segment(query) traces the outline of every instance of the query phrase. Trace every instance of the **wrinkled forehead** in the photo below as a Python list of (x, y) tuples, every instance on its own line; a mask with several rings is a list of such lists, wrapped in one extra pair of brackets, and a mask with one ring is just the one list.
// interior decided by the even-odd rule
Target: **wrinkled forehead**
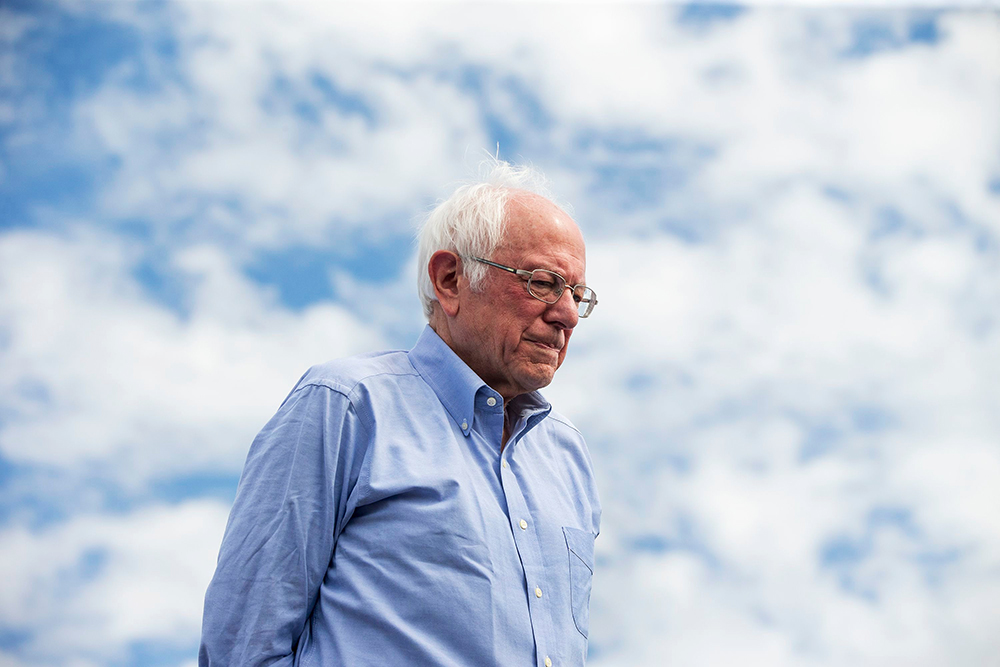
[(585, 255), (585, 245), (581, 231), (573, 219), (564, 211), (548, 199), (532, 193), (520, 192), (512, 196), (508, 204), (508, 216), (505, 243), (516, 251), (528, 252), (534, 249), (557, 250), (584, 259)]

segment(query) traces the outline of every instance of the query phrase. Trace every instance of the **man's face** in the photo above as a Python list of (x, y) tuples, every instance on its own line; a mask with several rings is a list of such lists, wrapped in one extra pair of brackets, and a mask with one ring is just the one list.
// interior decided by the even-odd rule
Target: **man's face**
[[(578, 321), (577, 305), (567, 289), (556, 304), (546, 304), (528, 294), (525, 278), (490, 266), (482, 291), (473, 292), (465, 288), (456, 322), (461, 328), (460, 355), (481, 378), (507, 399), (548, 385), (565, 357), (570, 336)], [(520, 195), (511, 201), (505, 242), (489, 260), (518, 269), (547, 269), (560, 274), (572, 285), (585, 282), (585, 246), (579, 229), (569, 216), (549, 201), (533, 195)]]

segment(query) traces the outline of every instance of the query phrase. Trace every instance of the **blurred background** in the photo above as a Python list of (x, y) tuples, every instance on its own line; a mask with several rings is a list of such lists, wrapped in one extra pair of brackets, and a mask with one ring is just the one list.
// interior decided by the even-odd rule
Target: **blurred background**
[(203, 600), (248, 445), (308, 365), (360, 351), (410, 347), (424, 325), (415, 291), (414, 231), (417, 218), (476, 170), (486, 153), (542, 169), (581, 225), (588, 240), (588, 278), (601, 304), (578, 328), (566, 363), (545, 395), (588, 436), (605, 508), (592, 606), (592, 666), (997, 666), (1000, 662), (1000, 16), (997, 5), (881, 8), (577, 3), (383, 4), (172, 2), (56, 2), (3, 0), (0, 14), (0, 666), (194, 666)]

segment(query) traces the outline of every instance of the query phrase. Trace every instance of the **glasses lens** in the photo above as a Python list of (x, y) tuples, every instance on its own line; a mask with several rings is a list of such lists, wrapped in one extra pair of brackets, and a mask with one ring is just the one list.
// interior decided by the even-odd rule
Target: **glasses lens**
[(580, 318), (585, 318), (589, 316), (597, 302), (596, 293), (590, 288), (579, 284), (574, 290), (573, 296), (578, 305), (578, 313)]
[(528, 289), (532, 296), (547, 303), (553, 303), (557, 302), (565, 288), (565, 282), (559, 275), (546, 270), (538, 269), (533, 271), (531, 277), (528, 282)]

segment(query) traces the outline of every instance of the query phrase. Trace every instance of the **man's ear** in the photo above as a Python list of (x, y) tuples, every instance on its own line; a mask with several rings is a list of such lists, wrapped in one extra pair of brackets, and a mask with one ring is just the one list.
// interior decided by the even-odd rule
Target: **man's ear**
[(457, 253), (445, 250), (439, 250), (432, 255), (428, 264), (428, 271), (431, 283), (438, 301), (445, 314), (449, 317), (455, 317), (459, 311), (459, 279), (461, 272), (461, 264)]

